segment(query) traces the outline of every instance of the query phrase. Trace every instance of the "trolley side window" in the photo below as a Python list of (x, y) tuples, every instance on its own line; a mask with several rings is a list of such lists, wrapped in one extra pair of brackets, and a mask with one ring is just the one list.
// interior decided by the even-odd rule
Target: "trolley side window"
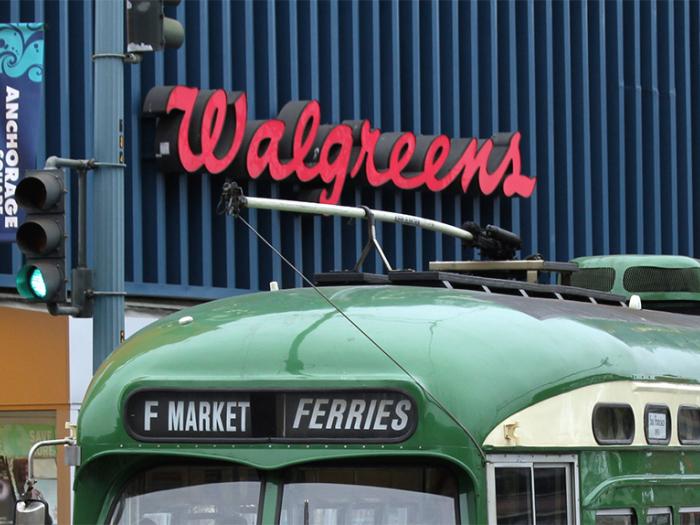
[(651, 508), (647, 509), (646, 525), (672, 525), (672, 509), (669, 507), (665, 507), (663, 508)]
[(637, 525), (637, 520), (635, 512), (633, 509), (612, 509), (608, 510), (596, 511), (596, 525)]
[(496, 489), (497, 523), (502, 524), (518, 524), (522, 523), (532, 524), (533, 503), (532, 498), (532, 472), (530, 467), (523, 468), (498, 468), (495, 473)]
[(142, 472), (131, 479), (125, 487), (112, 511), (109, 525), (196, 525), (209, 524), (254, 525), (258, 519), (258, 510), (261, 494), (261, 482), (255, 470), (244, 467), (216, 464), (206, 465), (187, 465), (158, 467)]
[(543, 458), (525, 456), (510, 463), (499, 458), (489, 468), (490, 521), (499, 525), (572, 525), (577, 523), (575, 508), (576, 481), (575, 477), (576, 473), (575, 462), (563, 461), (570, 458), (553, 457)]
[(700, 408), (695, 407), (681, 406), (678, 411), (678, 436), (681, 444), (700, 444)]
[(437, 466), (410, 465), (402, 466), (393, 464), (388, 466), (346, 466), (300, 467), (290, 470), (285, 477), (279, 514), (279, 525), (332, 525), (351, 524), (374, 525), (387, 524), (404, 525), (422, 523), (456, 524), (458, 520), (458, 482), (456, 477), (449, 469)]
[(594, 409), (592, 425), (595, 438), (598, 443), (602, 445), (619, 444), (629, 444), (633, 442), (635, 433), (634, 414), (632, 409), (629, 405), (615, 404), (599, 404)]
[(679, 509), (680, 525), (700, 525), (700, 507), (682, 507)]

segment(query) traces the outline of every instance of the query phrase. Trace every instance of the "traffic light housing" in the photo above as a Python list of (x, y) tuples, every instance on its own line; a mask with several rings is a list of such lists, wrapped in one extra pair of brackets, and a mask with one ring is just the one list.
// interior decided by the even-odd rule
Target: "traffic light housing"
[(166, 48), (179, 48), (184, 40), (184, 30), (182, 25), (176, 20), (166, 17), (164, 11), (165, 5), (178, 5), (180, 0), (126, 0), (127, 18), (127, 52), (134, 53), (160, 51)]
[(21, 296), (31, 300), (48, 303), (57, 303), (66, 301), (65, 226), (65, 199), (66, 189), (64, 172), (59, 169), (46, 169), (44, 170), (28, 170), (16, 189), (16, 201), (25, 214), (17, 230), (16, 237), (18, 248), (26, 257), (26, 263), (20, 270), (16, 277), (17, 289)]

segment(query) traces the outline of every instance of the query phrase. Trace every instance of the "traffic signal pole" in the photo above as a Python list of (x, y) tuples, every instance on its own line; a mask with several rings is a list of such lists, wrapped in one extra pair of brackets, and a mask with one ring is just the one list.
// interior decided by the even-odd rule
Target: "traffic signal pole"
[(123, 148), (124, 142), (124, 0), (95, 0), (94, 102), (94, 158), (101, 165), (94, 178), (94, 278), (93, 367), (94, 371), (120, 343), (124, 337), (124, 156)]
[[(16, 276), (17, 289), (21, 296), (31, 301), (45, 303), (51, 314), (93, 319), (93, 370), (97, 368), (124, 339), (124, 169), (124, 64), (139, 64), (143, 52), (159, 51), (169, 47), (180, 47), (184, 38), (184, 29), (180, 23), (165, 16), (165, 4), (177, 5), (180, 0), (95, 0), (94, 107), (94, 158), (88, 159), (48, 158), (44, 170), (28, 170), (17, 186), (16, 195), (17, 203), (26, 215), (16, 233), (17, 245), (26, 257), (26, 262)], [(71, 269), (66, 267), (65, 195), (67, 191), (64, 168), (76, 170), (79, 176), (78, 193), (78, 265)], [(94, 271), (88, 267), (86, 254), (87, 196), (87, 171), (94, 172)], [(129, 20), (127, 53), (124, 53), (124, 16)], [(67, 295), (69, 271), (71, 287), (70, 302)]]

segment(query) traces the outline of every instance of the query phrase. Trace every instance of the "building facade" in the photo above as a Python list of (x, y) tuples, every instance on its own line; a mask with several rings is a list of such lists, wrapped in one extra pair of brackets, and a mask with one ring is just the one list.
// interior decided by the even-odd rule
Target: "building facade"
[[(521, 172), (537, 180), (531, 197), (506, 197), (501, 190), (486, 196), (475, 183), (465, 193), (452, 187), (440, 192), (347, 184), (340, 202), (420, 215), (459, 225), (465, 220), (495, 224), (519, 233), (524, 241), (522, 257), (537, 252), (549, 259), (566, 260), (579, 255), (615, 253), (663, 253), (696, 256), (700, 233), (700, 184), (693, 175), (700, 151), (700, 7), (694, 2), (597, 3), (529, 2), (185, 2), (170, 12), (187, 30), (181, 49), (145, 55), (142, 64), (125, 66), (126, 197), (126, 277), (128, 294), (143, 296), (209, 298), (264, 289), (272, 279), (284, 286), (300, 285), (300, 279), (238, 222), (214, 213), (224, 176), (162, 173), (157, 168), (152, 120), (141, 116), (145, 96), (154, 86), (173, 85), (246, 92), (249, 120), (274, 118), (288, 100), (319, 100), (322, 123), (367, 119), (383, 131), (411, 131), (416, 134), (487, 138), (498, 132), (520, 131)], [(10, 1), (0, 4), (0, 17), (6, 21), (42, 21), (46, 23), (45, 98), (37, 165), (50, 155), (78, 158), (92, 157), (93, 133), (92, 47), (94, 5), (90, 2)], [(363, 244), (364, 227), (338, 219), (305, 217), (257, 211), (248, 219), (306, 274), (351, 267)], [(394, 225), (380, 227), (379, 236), (394, 267), (421, 269), (431, 260), (461, 258), (463, 248), (453, 239)], [(296, 197), (300, 186), (279, 184), (264, 176), (243, 186), (250, 195)], [(12, 289), (21, 258), (15, 246), (0, 244), (0, 286)], [(73, 180), (71, 199), (76, 210), (77, 186)], [(367, 270), (378, 269), (378, 260), (370, 260)]]
[[(50, 316), (43, 307), (29, 307), (4, 295), (0, 299), (0, 330), (2, 334), (2, 377), (0, 393), (0, 524), (13, 524), (15, 499), (24, 491), (28, 474), (27, 457), (30, 447), (38, 441), (68, 436), (67, 423), (76, 424), (79, 410), (93, 372), (92, 337), (92, 320)], [(39, 450), (33, 465), (38, 490), (48, 503), (53, 523), (70, 523), (72, 495), (72, 471), (64, 462), (63, 447), (47, 447)], [(138, 309), (132, 302), (126, 312), (125, 327), (126, 337), (173, 310), (141, 304)]]

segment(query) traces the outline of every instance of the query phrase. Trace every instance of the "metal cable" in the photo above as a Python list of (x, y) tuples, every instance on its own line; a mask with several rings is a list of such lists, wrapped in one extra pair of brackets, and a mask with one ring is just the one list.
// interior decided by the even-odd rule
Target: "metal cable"
[(416, 377), (390, 354), (343, 311), (292, 263), (261, 234), (239, 214), (237, 218), (266, 245), (305, 282), (318, 293), (320, 297), (324, 300), (374, 346), (380, 351), (416, 385), (421, 391), (425, 397), (431, 401), (440, 409), (465, 433), (475, 446), (483, 461), (486, 462), (486, 456), (483, 450), (468, 428), (459, 421)]

